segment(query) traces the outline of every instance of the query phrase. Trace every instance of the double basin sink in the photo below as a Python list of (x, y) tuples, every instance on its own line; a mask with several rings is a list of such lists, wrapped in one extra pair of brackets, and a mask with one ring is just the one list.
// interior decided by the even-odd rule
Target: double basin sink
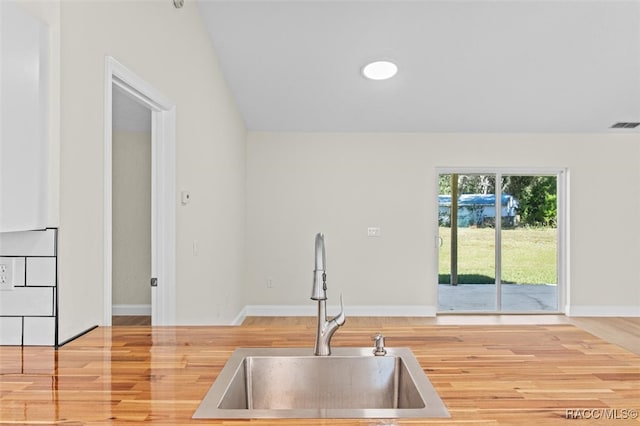
[(331, 356), (314, 356), (308, 348), (239, 348), (233, 353), (192, 418), (210, 419), (255, 418), (412, 418), (449, 417), (449, 413), (409, 348), (387, 348), (386, 356), (374, 356), (371, 348), (334, 348)]

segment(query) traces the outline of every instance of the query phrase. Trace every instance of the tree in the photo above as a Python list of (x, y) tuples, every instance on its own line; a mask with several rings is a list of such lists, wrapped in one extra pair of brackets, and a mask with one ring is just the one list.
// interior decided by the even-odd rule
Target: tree
[[(459, 175), (458, 184), (459, 194), (490, 194), (495, 192), (495, 175)], [(447, 195), (451, 194), (451, 175), (447, 174), (439, 175), (439, 195)]]
[[(520, 217), (520, 223), (529, 226), (557, 226), (557, 201), (556, 176), (515, 176), (508, 175), (502, 177), (502, 193), (512, 195), (519, 203), (518, 213)], [(495, 175), (481, 175), (458, 175), (458, 194), (488, 194), (495, 193)], [(451, 195), (451, 174), (444, 174), (439, 176), (439, 195)]]
[(549, 226), (553, 227), (557, 226), (557, 187), (556, 176), (505, 176), (503, 179), (503, 193), (508, 193), (518, 200), (519, 205), (518, 212), (520, 216), (520, 223), (531, 226)]

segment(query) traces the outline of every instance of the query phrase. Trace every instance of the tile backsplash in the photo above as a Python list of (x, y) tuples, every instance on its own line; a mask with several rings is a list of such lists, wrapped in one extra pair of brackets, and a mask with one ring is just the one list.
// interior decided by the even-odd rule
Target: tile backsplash
[(0, 233), (0, 265), (6, 265), (5, 283), (0, 288), (0, 345), (18, 345), (57, 346), (57, 296), (58, 292), (57, 273), (57, 229), (49, 228), (44, 230)]

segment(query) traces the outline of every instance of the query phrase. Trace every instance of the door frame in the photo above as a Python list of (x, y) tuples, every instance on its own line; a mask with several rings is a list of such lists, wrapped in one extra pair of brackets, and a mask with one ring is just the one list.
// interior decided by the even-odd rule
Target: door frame
[(152, 267), (151, 276), (158, 278), (158, 287), (151, 287), (152, 325), (175, 325), (175, 309), (176, 217), (176, 181), (175, 150), (176, 108), (175, 104), (143, 79), (112, 57), (106, 56), (105, 61), (104, 163), (104, 310), (103, 325), (110, 326), (112, 319), (112, 249), (113, 245), (112, 224), (112, 122), (112, 89), (116, 86), (126, 92), (135, 101), (150, 109), (152, 117), (151, 136), (152, 166), (151, 249)]
[[(435, 188), (435, 235), (436, 247), (435, 266), (436, 310), (437, 314), (452, 313), (469, 313), (480, 314), (484, 313), (503, 314), (501, 307), (501, 292), (498, 284), (496, 291), (496, 303), (497, 311), (449, 312), (439, 312), (438, 292), (439, 256), (439, 244), (440, 240), (439, 233), (438, 214), (439, 208), (437, 194), (439, 194), (439, 175), (444, 174), (475, 175), (479, 174), (512, 175), (520, 176), (553, 175), (557, 177), (557, 193), (558, 197), (557, 204), (558, 224), (556, 265), (557, 275), (557, 310), (540, 312), (542, 314), (565, 313), (570, 284), (569, 275), (570, 268), (569, 263), (569, 192), (568, 188), (569, 180), (569, 169), (564, 167), (436, 167)], [(501, 255), (497, 252), (501, 249), (500, 233), (496, 232), (496, 257)], [(526, 312), (526, 314), (537, 314), (537, 312)], [(507, 314), (514, 314), (510, 310)], [(497, 269), (501, 265), (496, 265)]]

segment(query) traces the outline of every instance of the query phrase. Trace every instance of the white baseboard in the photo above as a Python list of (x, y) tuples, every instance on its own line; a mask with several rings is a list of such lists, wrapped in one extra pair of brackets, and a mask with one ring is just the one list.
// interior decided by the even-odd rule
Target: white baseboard
[(640, 317), (640, 306), (605, 306), (595, 305), (593, 306), (566, 306), (565, 310), (566, 316), (577, 317), (585, 317), (589, 316), (596, 317)]
[[(355, 306), (345, 306), (345, 316), (369, 316), (392, 317), (434, 317), (436, 314), (436, 306), (404, 305), (357, 305)], [(313, 316), (317, 315), (317, 307), (314, 303), (307, 305), (248, 305), (243, 308), (233, 321), (232, 325), (238, 325), (242, 323), (247, 316)], [(338, 305), (327, 306), (327, 311), (329, 316), (337, 315), (341, 309)]]
[(117, 305), (113, 304), (112, 307), (112, 315), (117, 316), (150, 316), (152, 312), (151, 305), (137, 304), (123, 304)]
[(247, 315), (247, 308), (246, 306), (242, 308), (238, 314), (234, 319), (230, 325), (232, 325), (237, 326), (242, 324)]

